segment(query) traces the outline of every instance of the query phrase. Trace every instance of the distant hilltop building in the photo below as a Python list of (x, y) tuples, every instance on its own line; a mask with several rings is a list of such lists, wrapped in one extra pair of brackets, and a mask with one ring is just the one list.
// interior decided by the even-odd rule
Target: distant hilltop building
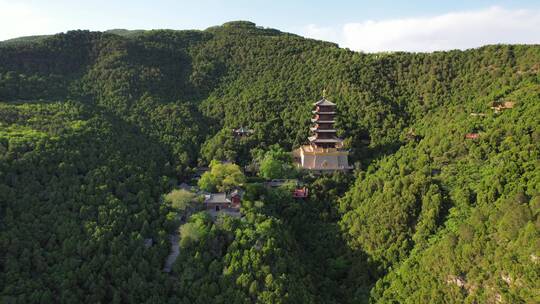
[(310, 129), (313, 135), (308, 138), (310, 145), (304, 145), (292, 152), (298, 166), (304, 169), (322, 172), (329, 172), (342, 170), (349, 170), (354, 168), (348, 164), (348, 151), (343, 149), (343, 140), (337, 137), (335, 128), (334, 127), (336, 111), (336, 105), (323, 97), (324, 98), (314, 104), (315, 108), (313, 112), (314, 116), (311, 120), (314, 124)]
[(491, 109), (493, 109), (495, 113), (498, 113), (508, 109), (512, 109), (514, 106), (515, 102), (511, 101), (493, 101), (491, 105)]

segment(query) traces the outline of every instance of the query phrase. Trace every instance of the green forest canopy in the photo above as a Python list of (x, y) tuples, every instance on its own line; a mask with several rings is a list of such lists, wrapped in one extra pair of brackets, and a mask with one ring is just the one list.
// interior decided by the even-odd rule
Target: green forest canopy
[[(76, 302), (288, 303), (487, 302), (523, 303), (540, 301), (539, 233), (540, 191), (540, 45), (495, 45), (464, 51), (373, 54), (356, 53), (329, 43), (258, 27), (249, 22), (232, 22), (203, 31), (73, 32), (3, 44), (0, 48), (0, 265), (0, 292), (3, 302), (37, 303)], [(308, 201), (293, 201), (287, 189), (268, 191), (254, 184), (246, 185), (245, 221), (226, 218), (213, 222), (201, 214), (190, 221), (195, 241), (186, 242), (170, 276), (160, 272), (169, 249), (168, 233), (175, 233), (174, 209), (159, 199), (192, 174), (194, 166), (209, 164), (212, 159), (248, 165), (256, 151), (267, 151), (275, 143), (287, 151), (306, 142), (312, 101), (316, 101), (324, 88), (339, 110), (337, 125), (358, 169), (351, 176), (336, 175), (305, 180), (311, 192)], [(514, 108), (495, 114), (490, 108), (492, 101), (514, 101)], [(243, 126), (255, 130), (250, 137), (236, 139), (230, 130)], [(146, 249), (143, 240), (151, 237), (156, 244)], [(478, 139), (464, 139), (467, 133), (480, 134)]]

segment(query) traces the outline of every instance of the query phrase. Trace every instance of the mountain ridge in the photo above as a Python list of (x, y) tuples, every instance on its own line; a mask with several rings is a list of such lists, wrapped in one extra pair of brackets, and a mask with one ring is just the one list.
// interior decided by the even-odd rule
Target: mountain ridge
[[(330, 43), (263, 28), (246, 21), (229, 23), (201, 31), (156, 30), (131, 33), (129, 37), (106, 32), (72, 31), (22, 44), (4, 45), (0, 50), (0, 257), (2, 298), (27, 302), (149, 302), (174, 300), (187, 303), (223, 303), (232, 298), (241, 303), (283, 303), (492, 302), (535, 302), (538, 279), (540, 184), (540, 124), (540, 45), (494, 45), (463, 51), (372, 54), (351, 51)], [(191, 223), (203, 231), (199, 240), (184, 247), (170, 277), (159, 272), (169, 250), (166, 235), (174, 230), (175, 210), (161, 203), (161, 195), (192, 176), (196, 167), (218, 159), (249, 166), (260, 153), (278, 145), (289, 151), (307, 141), (311, 103), (319, 99), (323, 89), (338, 109), (336, 125), (357, 169), (351, 174), (304, 178), (310, 190), (310, 199), (303, 203), (289, 198), (287, 190), (265, 193), (254, 184), (245, 207), (247, 222), (223, 221), (215, 224), (203, 216), (196, 216)], [(230, 130), (243, 126), (255, 130), (251, 136), (237, 140)], [(513, 108), (495, 112), (490, 106), (497, 101), (513, 101)], [(156, 245), (145, 249), (142, 239), (153, 238)]]

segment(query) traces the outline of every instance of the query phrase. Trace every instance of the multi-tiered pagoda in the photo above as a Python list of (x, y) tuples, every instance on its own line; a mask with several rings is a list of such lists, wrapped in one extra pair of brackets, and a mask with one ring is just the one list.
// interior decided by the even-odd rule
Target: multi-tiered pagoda
[(343, 140), (337, 137), (336, 130), (334, 127), (336, 111), (335, 104), (324, 98), (314, 104), (315, 108), (313, 111), (314, 116), (311, 120), (314, 124), (310, 129), (313, 135), (308, 138), (311, 144), (302, 146), (293, 152), (299, 167), (306, 169), (323, 172), (327, 171), (348, 170), (353, 168), (348, 163), (348, 151), (343, 149)]

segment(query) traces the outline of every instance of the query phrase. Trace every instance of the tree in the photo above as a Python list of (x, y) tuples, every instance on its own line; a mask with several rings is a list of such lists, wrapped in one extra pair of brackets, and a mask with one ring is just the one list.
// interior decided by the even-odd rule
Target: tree
[(209, 228), (211, 222), (208, 216), (205, 212), (200, 212), (190, 217), (189, 222), (183, 225), (179, 229), (181, 240), (181, 246), (185, 247), (194, 242), (196, 242), (207, 235)]
[(168, 203), (175, 209), (183, 211), (192, 203), (193, 203), (196, 198), (195, 194), (187, 190), (183, 189), (175, 189), (170, 192), (164, 196), (164, 201)]
[(210, 163), (210, 171), (204, 173), (198, 183), (200, 188), (206, 191), (213, 192), (218, 191), (222, 192), (226, 192), (244, 184), (246, 180), (244, 175), (241, 170), (239, 166), (234, 164), (228, 163), (221, 163), (215, 160)]
[(277, 179), (290, 178), (295, 176), (296, 172), (292, 163), (292, 156), (282, 148), (277, 145), (271, 145), (270, 150), (265, 153), (264, 156), (260, 162), (259, 175), (267, 179)]

